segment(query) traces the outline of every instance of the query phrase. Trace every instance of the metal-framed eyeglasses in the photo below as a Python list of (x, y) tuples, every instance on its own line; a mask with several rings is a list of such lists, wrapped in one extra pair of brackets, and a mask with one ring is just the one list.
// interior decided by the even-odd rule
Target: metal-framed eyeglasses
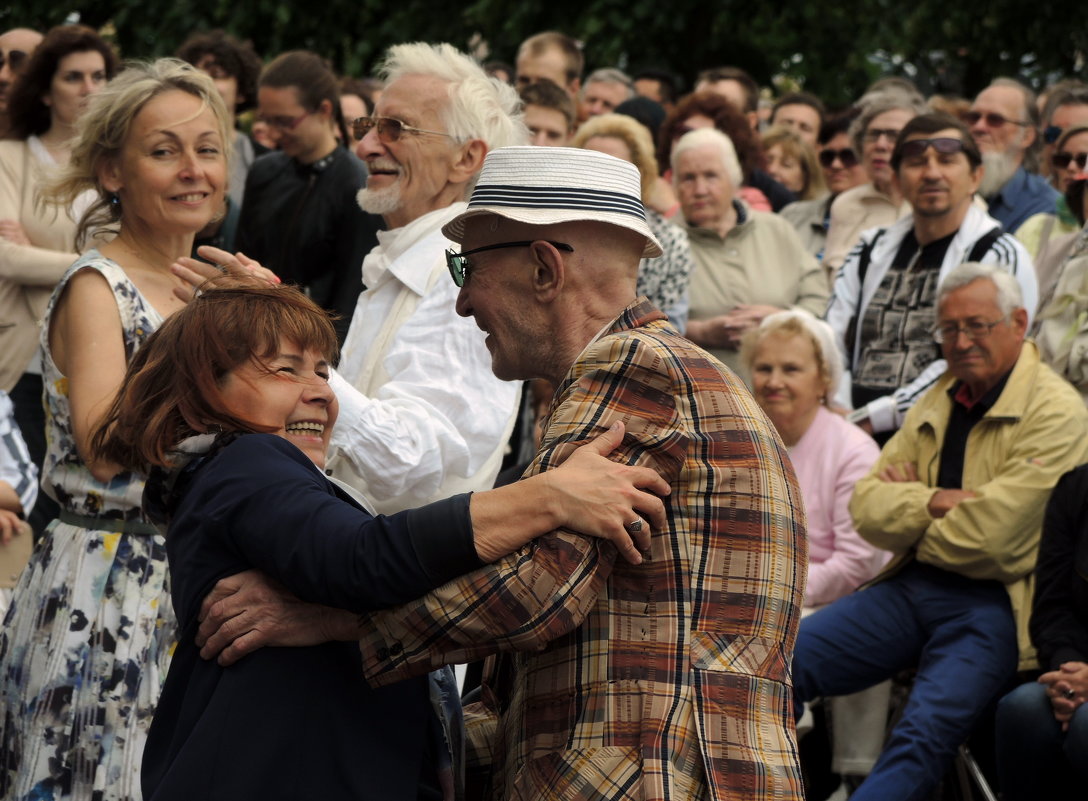
[(561, 251), (573, 253), (574, 249), (571, 245), (564, 243), (547, 240), (530, 240), (524, 241), (498, 243), (484, 246), (460, 253), (455, 252), (451, 249), (445, 250), (446, 263), (452, 278), (457, 287), (463, 287), (470, 275), (472, 267), (468, 257), (475, 254), (492, 250), (511, 248), (529, 247), (536, 241), (544, 241)]
[(972, 342), (976, 342), (986, 339), (991, 334), (994, 327), (1007, 320), (1006, 316), (992, 322), (985, 322), (981, 320), (969, 320), (962, 324), (948, 324), (935, 326), (932, 332), (933, 338), (937, 344), (951, 343), (955, 342), (961, 332)]
[(376, 128), (379, 139), (385, 145), (397, 142), (404, 133), (416, 135), (425, 134), (456, 138), (449, 133), (429, 130), (413, 127), (395, 118), (389, 117), (358, 117), (351, 122), (352, 133), (356, 140), (361, 140), (372, 129)]

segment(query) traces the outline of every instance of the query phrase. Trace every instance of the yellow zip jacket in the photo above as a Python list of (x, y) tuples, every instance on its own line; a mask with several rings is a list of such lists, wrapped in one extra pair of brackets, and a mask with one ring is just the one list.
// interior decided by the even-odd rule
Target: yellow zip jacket
[[(964, 500), (941, 519), (932, 518), (926, 507), (937, 488), (940, 454), (952, 407), (949, 390), (957, 380), (948, 372), (908, 413), (902, 427), (886, 445), (872, 471), (857, 483), (850, 508), (859, 532), (868, 542), (897, 554), (875, 581), (891, 576), (912, 559), (972, 578), (998, 580), (1006, 586), (1017, 625), (1020, 653), (1020, 670), (1036, 666), (1028, 629), (1035, 567), (1045, 505), (1060, 475), (1088, 459), (1088, 410), (1072, 386), (1041, 361), (1035, 344), (1028, 339), (1000, 397), (968, 435), (961, 488), (977, 493), (977, 497)], [(919, 482), (883, 482), (877, 477), (887, 466), (907, 462), (916, 464)]]

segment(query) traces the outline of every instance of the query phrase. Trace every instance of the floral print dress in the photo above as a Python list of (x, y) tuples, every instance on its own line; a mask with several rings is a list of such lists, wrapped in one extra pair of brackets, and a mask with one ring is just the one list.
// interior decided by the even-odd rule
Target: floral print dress
[(127, 360), (163, 320), (117, 264), (91, 250), (70, 267), (51, 298), (42, 332), (44, 393), (47, 412), (47, 448), (43, 487), (61, 505), (61, 519), (51, 522), (19, 581), (0, 636), (0, 787), (4, 799), (139, 801), (139, 768), (145, 739), (175, 639), (175, 625), (169, 592), (164, 541), (141, 513), (142, 479), (124, 473), (105, 483), (96, 480), (78, 456), (68, 404), (67, 380), (54, 364), (48, 341), (49, 321), (62, 290), (75, 272), (88, 268), (99, 271), (110, 284), (120, 313)]

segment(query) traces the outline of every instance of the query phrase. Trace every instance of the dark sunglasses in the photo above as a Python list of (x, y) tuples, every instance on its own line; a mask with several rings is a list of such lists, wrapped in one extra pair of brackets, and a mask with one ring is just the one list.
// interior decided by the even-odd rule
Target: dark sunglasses
[(831, 168), (836, 160), (840, 161), (843, 167), (847, 169), (854, 168), (858, 163), (858, 159), (854, 151), (850, 148), (845, 148), (840, 150), (827, 149), (821, 150), (818, 155), (818, 159), (821, 165), (825, 168)]
[(922, 156), (931, 145), (938, 154), (949, 155), (964, 152), (966, 147), (965, 142), (961, 139), (949, 137), (939, 137), (935, 138), (927, 138), (913, 139), (902, 143), (899, 148), (899, 159), (907, 159)]
[(392, 117), (361, 117), (353, 120), (351, 124), (351, 130), (356, 140), (360, 140), (372, 129), (376, 128), (379, 139), (383, 144), (389, 144), (397, 142), (403, 134), (428, 134), (456, 138), (447, 133), (416, 128)]
[(1082, 172), (1088, 162), (1088, 153), (1083, 153), (1073, 154), (1066, 152), (1060, 152), (1052, 155), (1051, 160), (1053, 165), (1060, 169), (1066, 169), (1072, 161)]
[(1043, 139), (1046, 144), (1055, 144), (1061, 135), (1063, 130), (1062, 128), (1056, 125), (1048, 125), (1043, 132)]
[(29, 57), (29, 53), (19, 50), (10, 50), (6, 55), (0, 50), (0, 69), (4, 68), (5, 64), (9, 65), (11, 71), (18, 73), (25, 65)]
[(987, 127), (994, 128), (998, 128), (1006, 124), (1012, 124), (1023, 127), (1028, 127), (1031, 123), (1009, 119), (1000, 114), (993, 112), (983, 113), (976, 111), (968, 111), (963, 114), (963, 118), (968, 125), (973, 125), (979, 122), (980, 120), (984, 120)]
[[(499, 243), (484, 246), (464, 252), (457, 253), (450, 249), (445, 250), (446, 263), (452, 278), (457, 287), (463, 287), (470, 274), (471, 266), (468, 257), (475, 254), (492, 250), (523, 247), (531, 246), (535, 240)], [(574, 248), (570, 244), (544, 240), (557, 249), (567, 252), (573, 252)]]

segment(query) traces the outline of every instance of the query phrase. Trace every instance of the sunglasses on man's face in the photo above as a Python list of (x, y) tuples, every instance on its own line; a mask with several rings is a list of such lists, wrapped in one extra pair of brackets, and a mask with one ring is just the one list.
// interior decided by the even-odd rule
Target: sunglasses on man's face
[(1066, 152), (1060, 152), (1052, 155), (1051, 160), (1053, 165), (1059, 169), (1065, 169), (1069, 167), (1071, 163), (1075, 163), (1078, 169), (1083, 171), (1088, 161), (1088, 153), (1083, 152), (1077, 154), (1073, 154)]
[(3, 69), (5, 65), (9, 66), (12, 72), (19, 73), (25, 65), (29, 57), (28, 53), (18, 50), (9, 50), (6, 54), (0, 50), (0, 69)]
[(982, 113), (974, 110), (964, 113), (963, 118), (968, 125), (976, 125), (980, 120), (984, 120), (987, 127), (992, 128), (999, 128), (1007, 124), (1011, 124), (1023, 127), (1027, 127), (1030, 123), (1020, 121), (1007, 118), (1000, 114), (994, 112)]
[(916, 158), (922, 156), (928, 148), (932, 147), (940, 155), (951, 155), (964, 152), (966, 146), (963, 140), (950, 137), (938, 137), (936, 138), (926, 138), (912, 139), (902, 143), (899, 149), (899, 156), (900, 160)]
[[(445, 255), (447, 267), (456, 286), (463, 287), (470, 275), (472, 267), (468, 257), (480, 253), (500, 249), (528, 247), (534, 244), (535, 239), (526, 241), (506, 242), (487, 245), (459, 253), (455, 252), (451, 249), (445, 250)], [(567, 252), (574, 252), (573, 247), (569, 244), (547, 240), (543, 240), (559, 250)]]
[(416, 135), (425, 134), (456, 138), (447, 133), (422, 129), (411, 126), (397, 119), (389, 117), (361, 117), (353, 120), (351, 124), (352, 133), (357, 141), (363, 139), (370, 130), (376, 129), (379, 140), (386, 145), (397, 142), (403, 134), (411, 134)]
[(840, 162), (843, 168), (850, 169), (858, 165), (858, 159), (852, 148), (845, 148), (840, 150), (828, 149), (821, 150), (818, 156), (820, 164), (825, 168), (831, 168), (837, 159)]

